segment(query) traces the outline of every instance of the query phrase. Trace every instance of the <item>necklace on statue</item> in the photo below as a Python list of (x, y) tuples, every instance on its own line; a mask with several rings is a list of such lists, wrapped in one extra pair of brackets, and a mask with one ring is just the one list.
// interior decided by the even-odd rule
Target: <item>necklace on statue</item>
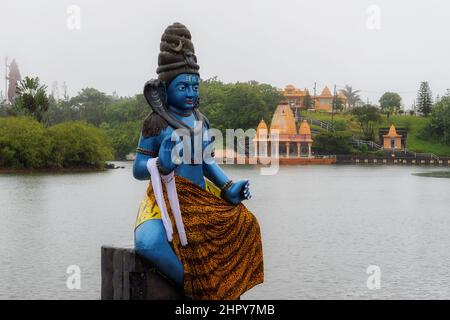
[(193, 111), (193, 109), (191, 109), (186, 112), (182, 112), (175, 110), (172, 108), (170, 108), (169, 111), (175, 114), (183, 117), (187, 117), (191, 115), (192, 115)]

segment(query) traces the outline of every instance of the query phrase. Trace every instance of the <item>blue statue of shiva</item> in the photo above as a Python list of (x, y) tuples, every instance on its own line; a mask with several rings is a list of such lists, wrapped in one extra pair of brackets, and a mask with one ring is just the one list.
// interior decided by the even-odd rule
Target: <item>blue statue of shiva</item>
[[(253, 215), (241, 202), (251, 198), (248, 180), (231, 181), (214, 159), (205, 162), (202, 151), (200, 161), (180, 161), (180, 159), (193, 159), (198, 149), (203, 150), (212, 144), (213, 140), (208, 134), (209, 122), (199, 109), (199, 68), (189, 30), (181, 23), (174, 23), (166, 29), (162, 35), (157, 69), (158, 79), (148, 81), (144, 88), (144, 95), (152, 110), (149, 116), (144, 120), (133, 168), (134, 178), (141, 180), (150, 180), (146, 194), (140, 205), (135, 230), (135, 249), (176, 285), (183, 289), (186, 296), (193, 299), (236, 299), (247, 290), (263, 281), (262, 247), (258, 222)], [(188, 149), (175, 132), (180, 129), (188, 133)], [(247, 278), (243, 279), (237, 274), (246, 274)], [(200, 145), (194, 137), (200, 135)]]

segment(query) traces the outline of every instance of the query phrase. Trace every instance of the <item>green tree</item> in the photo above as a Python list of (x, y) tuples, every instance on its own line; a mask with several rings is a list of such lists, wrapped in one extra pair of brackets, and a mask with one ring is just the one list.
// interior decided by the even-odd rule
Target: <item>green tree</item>
[(4, 96), (3, 95), (3, 94), (0, 90), (0, 117), (6, 117), (8, 114), (8, 106)]
[(123, 98), (116, 101), (112, 103), (106, 108), (103, 121), (110, 123), (120, 123), (134, 121), (141, 121), (152, 111), (142, 94), (139, 94), (130, 98)]
[(342, 111), (344, 107), (344, 103), (343, 103), (342, 99), (337, 96), (334, 96), (332, 102), (333, 112), (340, 111)]
[(32, 118), (19, 116), (20, 117), (14, 117), (0, 118), (0, 167), (17, 168), (38, 168), (45, 167), (51, 156), (51, 142), (46, 134), (44, 126)]
[(70, 104), (68, 100), (62, 100), (56, 101), (51, 95), (49, 98), (49, 106), (48, 110), (46, 114), (46, 120), (45, 120), (48, 125), (53, 125), (67, 121), (71, 121), (80, 120), (80, 111), (75, 107)]
[(271, 115), (282, 98), (282, 95), (276, 88), (266, 84), (260, 84), (254, 81), (247, 82), (243, 83), (225, 84), (215, 78), (200, 82), (200, 108), (205, 114), (211, 122), (211, 126), (223, 131), (229, 128), (240, 128), (244, 129), (255, 128), (261, 119), (270, 119)]
[(29, 115), (35, 118), (39, 122), (43, 121), (45, 112), (48, 110), (49, 104), (49, 100), (48, 96), (46, 92), (47, 86), (45, 85), (41, 85), (38, 77), (34, 78), (27, 77), (26, 77), (18, 83), (16, 91), (18, 95), (15, 100), (15, 105), (19, 112), (25, 115)]
[(108, 106), (112, 102), (112, 98), (108, 96), (104, 93), (96, 89), (92, 88), (84, 88), (78, 94), (78, 95), (70, 99), (70, 104), (72, 109), (78, 110), (79, 114), (79, 119), (84, 120), (98, 127), (104, 119), (105, 112)]
[(373, 140), (375, 136), (375, 129), (381, 120), (380, 112), (378, 108), (374, 106), (369, 104), (362, 105), (364, 106), (353, 108), (352, 113), (355, 117), (362, 131), (364, 139)]
[(51, 151), (52, 157), (50, 165), (60, 167), (101, 167), (108, 160), (113, 158), (113, 151), (110, 140), (104, 132), (93, 126), (82, 122), (77, 121), (62, 123), (48, 128), (48, 135), (51, 139), (52, 143), (52, 147)]
[(359, 103), (361, 102), (361, 99), (359, 94), (360, 92), (360, 90), (353, 90), (352, 86), (348, 85), (346, 85), (342, 92), (345, 96), (347, 99), (347, 101), (348, 107), (353, 108)]
[(100, 127), (107, 135), (110, 138), (115, 155), (114, 158), (120, 160), (124, 160), (127, 155), (135, 150), (137, 146), (141, 131), (142, 127), (142, 121), (127, 121), (129, 122), (112, 123), (108, 123), (104, 122)]
[(430, 137), (450, 145), (450, 96), (444, 96), (434, 106), (430, 116), (430, 120), (429, 124), (425, 128), (422, 134), (428, 137)]
[(390, 114), (393, 114), (397, 112), (401, 109), (401, 100), (402, 100), (399, 94), (397, 93), (391, 92), (387, 92), (383, 94), (379, 100), (381, 110), (387, 115), (387, 118), (389, 118)]
[(428, 82), (422, 82), (419, 89), (417, 97), (417, 105), (418, 111), (422, 113), (424, 116), (428, 116), (431, 112), (433, 104), (433, 102), (432, 93), (429, 85)]
[(308, 91), (307, 92), (303, 100), (303, 107), (307, 109), (309, 109), (313, 108), (314, 102), (311, 96)]

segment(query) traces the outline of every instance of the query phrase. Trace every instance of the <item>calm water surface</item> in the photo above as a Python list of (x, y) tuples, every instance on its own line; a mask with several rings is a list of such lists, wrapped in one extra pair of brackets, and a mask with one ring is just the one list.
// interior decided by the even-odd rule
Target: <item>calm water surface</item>
[[(428, 172), (436, 169), (414, 167), (316, 166), (300, 166), (282, 167), (279, 173), (273, 176), (260, 176), (258, 168), (243, 166), (226, 166), (226, 170), (233, 179), (250, 178), (253, 198), (246, 203), (259, 220), (262, 232), (265, 263), (265, 283), (249, 291), (243, 298), (252, 299), (313, 299), (426, 298), (450, 298), (450, 179), (429, 178), (414, 176), (414, 172)], [(119, 163), (127, 168), (97, 173), (67, 174), (0, 175), (0, 299), (98, 299), (100, 295), (100, 248), (102, 244), (128, 244), (133, 242), (133, 227), (138, 205), (146, 189), (146, 183), (134, 180), (131, 173), (131, 163)], [(69, 290), (66, 286), (66, 268), (72, 264), (81, 267), (81, 290)], [(371, 264), (381, 268), (381, 289), (368, 290), (366, 269)]]

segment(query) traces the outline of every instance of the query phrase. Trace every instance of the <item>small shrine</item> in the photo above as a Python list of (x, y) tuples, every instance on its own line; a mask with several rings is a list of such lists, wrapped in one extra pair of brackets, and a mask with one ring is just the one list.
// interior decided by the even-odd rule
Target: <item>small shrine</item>
[(402, 142), (402, 135), (398, 134), (394, 125), (392, 124), (389, 130), (388, 134), (383, 135), (383, 148), (386, 150), (401, 150), (404, 148), (404, 144)]
[(300, 126), (299, 132), (300, 140), (300, 156), (305, 157), (311, 158), (312, 154), (311, 149), (313, 141), (311, 132), (310, 127), (306, 120), (303, 120)]

